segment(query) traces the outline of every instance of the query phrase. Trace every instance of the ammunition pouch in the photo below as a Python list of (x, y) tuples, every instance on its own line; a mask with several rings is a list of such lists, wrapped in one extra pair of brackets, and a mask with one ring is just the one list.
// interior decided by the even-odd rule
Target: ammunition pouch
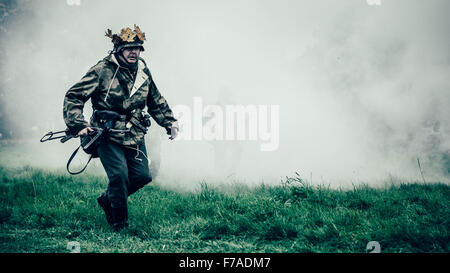
[(145, 134), (148, 132), (148, 127), (152, 126), (151, 125), (150, 115), (141, 109), (137, 109), (133, 111), (129, 120), (129, 125), (126, 127), (130, 126), (134, 126)]

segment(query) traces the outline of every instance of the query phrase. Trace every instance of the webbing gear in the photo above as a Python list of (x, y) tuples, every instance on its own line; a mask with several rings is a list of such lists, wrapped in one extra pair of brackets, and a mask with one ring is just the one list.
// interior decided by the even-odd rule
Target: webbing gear
[(127, 124), (126, 125), (127, 128), (132, 128), (130, 127), (134, 126), (145, 134), (148, 132), (148, 127), (150, 127), (151, 126), (150, 115), (145, 111), (141, 109), (136, 109), (131, 112), (132, 114)]

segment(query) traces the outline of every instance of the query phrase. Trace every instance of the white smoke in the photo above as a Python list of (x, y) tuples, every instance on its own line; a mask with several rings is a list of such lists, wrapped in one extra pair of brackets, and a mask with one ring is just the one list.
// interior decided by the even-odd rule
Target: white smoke
[[(21, 1), (30, 16), (17, 19), (2, 40), (2, 49), (8, 51), (6, 64), (1, 71), (11, 119), (23, 128), (37, 126), (39, 133), (45, 133), (48, 127), (63, 128), (62, 104), (65, 91), (111, 49), (111, 43), (103, 34), (108, 27), (117, 32), (123, 27), (138, 24), (148, 37), (142, 57), (147, 61), (156, 83), (170, 105), (192, 105), (193, 98), (200, 96), (206, 104), (280, 105), (279, 149), (272, 152), (260, 152), (259, 143), (252, 141), (185, 141), (171, 142), (163, 135), (161, 149), (161, 177), (182, 184), (207, 180), (277, 183), (284, 177), (299, 172), (305, 179), (334, 186), (362, 182), (374, 185), (391, 176), (404, 180), (421, 180), (417, 158), (421, 161), (426, 180), (448, 182), (449, 177), (439, 157), (450, 150), (449, 93), (450, 57), (448, 32), (450, 3), (444, 0), (422, 1), (382, 1), (380, 6), (368, 5), (365, 0), (334, 1), (261, 0), (233, 1), (203, 0), (173, 0), (131, 1), (81, 0), (79, 5), (68, 5), (66, 1), (37, 1)], [(51, 166), (63, 165), (69, 154), (58, 153), (59, 145), (54, 145), (59, 160), (51, 161)], [(162, 133), (155, 124), (152, 133)]]

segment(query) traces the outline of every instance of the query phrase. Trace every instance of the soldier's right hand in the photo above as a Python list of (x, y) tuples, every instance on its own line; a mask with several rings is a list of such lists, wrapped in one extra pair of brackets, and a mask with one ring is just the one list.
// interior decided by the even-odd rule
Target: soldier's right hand
[(77, 135), (80, 136), (84, 136), (88, 134), (90, 132), (94, 131), (92, 128), (88, 127), (85, 128), (79, 131)]

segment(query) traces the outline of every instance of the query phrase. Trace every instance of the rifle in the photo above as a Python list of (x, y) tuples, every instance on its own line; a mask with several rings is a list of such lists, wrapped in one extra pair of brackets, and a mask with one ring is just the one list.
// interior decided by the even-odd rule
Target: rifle
[[(64, 143), (72, 138), (76, 138), (80, 137), (81, 141), (80, 145), (72, 154), (67, 163), (66, 168), (69, 173), (73, 175), (80, 174), (85, 170), (92, 158), (98, 157), (97, 148), (101, 141), (107, 138), (109, 133), (125, 133), (130, 132), (130, 129), (122, 130), (112, 129), (113, 125), (116, 120), (120, 118), (119, 114), (115, 112), (106, 110), (95, 110), (94, 115), (95, 119), (98, 120), (101, 127), (89, 127), (93, 129), (93, 131), (88, 133), (88, 135), (84, 136), (72, 135), (68, 129), (60, 131), (54, 132), (49, 132), (43, 136), (40, 140), (40, 142), (45, 142), (51, 140), (60, 139), (61, 143)], [(90, 154), (90, 158), (84, 167), (80, 171), (76, 172), (72, 172), (69, 167), (71, 162), (77, 153), (80, 147), (88, 154)]]

